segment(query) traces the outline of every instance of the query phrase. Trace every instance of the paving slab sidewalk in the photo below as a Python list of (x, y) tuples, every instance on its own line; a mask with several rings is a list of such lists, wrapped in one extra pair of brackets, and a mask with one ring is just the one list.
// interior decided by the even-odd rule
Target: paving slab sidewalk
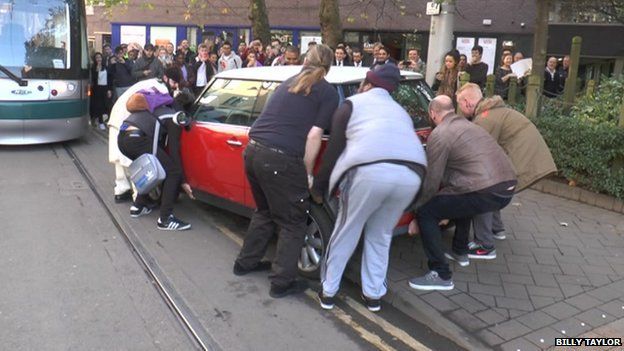
[[(508, 239), (496, 243), (497, 258), (493, 260), (472, 260), (469, 266), (461, 267), (453, 263), (455, 289), (447, 292), (424, 292), (408, 288), (408, 278), (426, 273), (427, 265), (419, 237), (398, 236), (392, 243), (390, 268), (388, 274), (389, 293), (384, 300), (401, 309), (410, 316), (423, 322), (467, 349), (489, 349), (518, 351), (552, 349), (556, 337), (596, 336), (624, 337), (624, 215), (531, 190), (527, 190), (516, 196), (502, 214)], [(347, 275), (359, 282), (358, 263), (351, 265)], [(443, 238), (449, 248), (453, 233), (446, 232)]]

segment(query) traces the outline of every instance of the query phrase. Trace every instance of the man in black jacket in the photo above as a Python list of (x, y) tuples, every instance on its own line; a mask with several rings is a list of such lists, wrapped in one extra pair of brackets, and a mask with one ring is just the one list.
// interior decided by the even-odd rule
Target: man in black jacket
[(132, 75), (132, 70), (134, 63), (132, 60), (124, 60), (124, 49), (119, 45), (115, 50), (115, 56), (110, 59), (110, 72), (113, 78), (113, 82), (115, 91), (115, 99), (119, 98), (129, 87), (136, 83), (136, 79)]
[(195, 78), (194, 83), (192, 86), (195, 96), (199, 96), (207, 84), (215, 73), (211, 64), (209, 60), (209, 51), (208, 47), (204, 44), (200, 44), (198, 48), (197, 61), (193, 65), (191, 70), (194, 77)]

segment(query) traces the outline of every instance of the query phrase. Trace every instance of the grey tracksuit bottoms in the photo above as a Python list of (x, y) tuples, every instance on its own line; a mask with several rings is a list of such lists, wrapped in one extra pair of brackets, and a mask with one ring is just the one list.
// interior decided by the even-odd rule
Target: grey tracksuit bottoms
[(489, 212), (474, 216), (473, 219), (474, 241), (483, 245), (484, 247), (491, 248), (495, 246), (493, 234), (504, 231), (504, 226), (501, 217), (500, 210)]
[(357, 167), (347, 172), (339, 185), (340, 193), (339, 211), (333, 232), (331, 236), (321, 269), (321, 279), (324, 296), (333, 296), (338, 292), (342, 275), (349, 260), (357, 246), (363, 232), (364, 240), (361, 270), (362, 289), (365, 296), (372, 299), (379, 299), (387, 293), (385, 280), (388, 266), (390, 246), (394, 228), (404, 211), (415, 198), (421, 183), (420, 177), (406, 166), (388, 163), (376, 163)]

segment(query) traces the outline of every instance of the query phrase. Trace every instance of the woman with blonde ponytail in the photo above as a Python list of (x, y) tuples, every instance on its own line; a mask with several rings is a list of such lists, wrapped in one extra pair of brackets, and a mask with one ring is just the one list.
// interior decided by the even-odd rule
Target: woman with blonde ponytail
[[(332, 116), (338, 105), (339, 98), (336, 90), (324, 79), (332, 64), (333, 51), (325, 45), (317, 45), (308, 52), (301, 72), (287, 80), (278, 87), (249, 132), (250, 141), (244, 153), (246, 172), (257, 208), (252, 217), (243, 246), (234, 264), (233, 272), (237, 275), (244, 275), (251, 272), (272, 270), (269, 276), (271, 285), (269, 293), (271, 297), (278, 298), (304, 291), (308, 285), (303, 281), (296, 280), (298, 258), (303, 244), (309, 207), (309, 187), (312, 182), (312, 170), (321, 145), (323, 131), (330, 128)], [(279, 226), (276, 256), (273, 262), (261, 261), (265, 254), (269, 241)]]

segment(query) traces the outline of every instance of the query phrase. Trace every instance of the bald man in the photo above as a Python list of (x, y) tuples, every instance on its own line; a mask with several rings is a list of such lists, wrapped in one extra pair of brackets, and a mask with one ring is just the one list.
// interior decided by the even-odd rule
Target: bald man
[(543, 95), (549, 98), (555, 98), (562, 93), (561, 75), (557, 68), (558, 61), (556, 57), (550, 57), (547, 62), (547, 64), (544, 73), (543, 91)]
[[(468, 82), (457, 91), (457, 104), (464, 116), (474, 121), (475, 124), (485, 129), (497, 142), (503, 149), (511, 160), (517, 175), (518, 181), (516, 192), (523, 190), (542, 178), (553, 173), (557, 170), (548, 146), (536, 127), (529, 119), (519, 112), (506, 106), (502, 98), (498, 96), (484, 99), (481, 91), (477, 85)], [(495, 259), (496, 255), (494, 239), (505, 240), (503, 224), (500, 215), (500, 210), (475, 216), (473, 222), (475, 240), (469, 244), (468, 258), (477, 259)], [(455, 254), (450, 252), (450, 258), (454, 260)]]
[(412, 288), (422, 290), (452, 290), (454, 286), (450, 269), (441, 241), (441, 231), (437, 223), (444, 219), (451, 219), (455, 221), (456, 227), (451, 250), (464, 260), (457, 260), (462, 266), (468, 263), (467, 256), (470, 224), (473, 216), (501, 209), (509, 203), (517, 183), (514, 169), (502, 148), (496, 142), (484, 129), (455, 114), (452, 100), (447, 96), (441, 95), (432, 100), (429, 106), (429, 115), (432, 123), (436, 125), (428, 139), (426, 154), (429, 164), (422, 191), (422, 195), (416, 205), (415, 220), (410, 223), (409, 234), (421, 233), (423, 247), (428, 259), (429, 272), (423, 276), (410, 279), (409, 284)]

